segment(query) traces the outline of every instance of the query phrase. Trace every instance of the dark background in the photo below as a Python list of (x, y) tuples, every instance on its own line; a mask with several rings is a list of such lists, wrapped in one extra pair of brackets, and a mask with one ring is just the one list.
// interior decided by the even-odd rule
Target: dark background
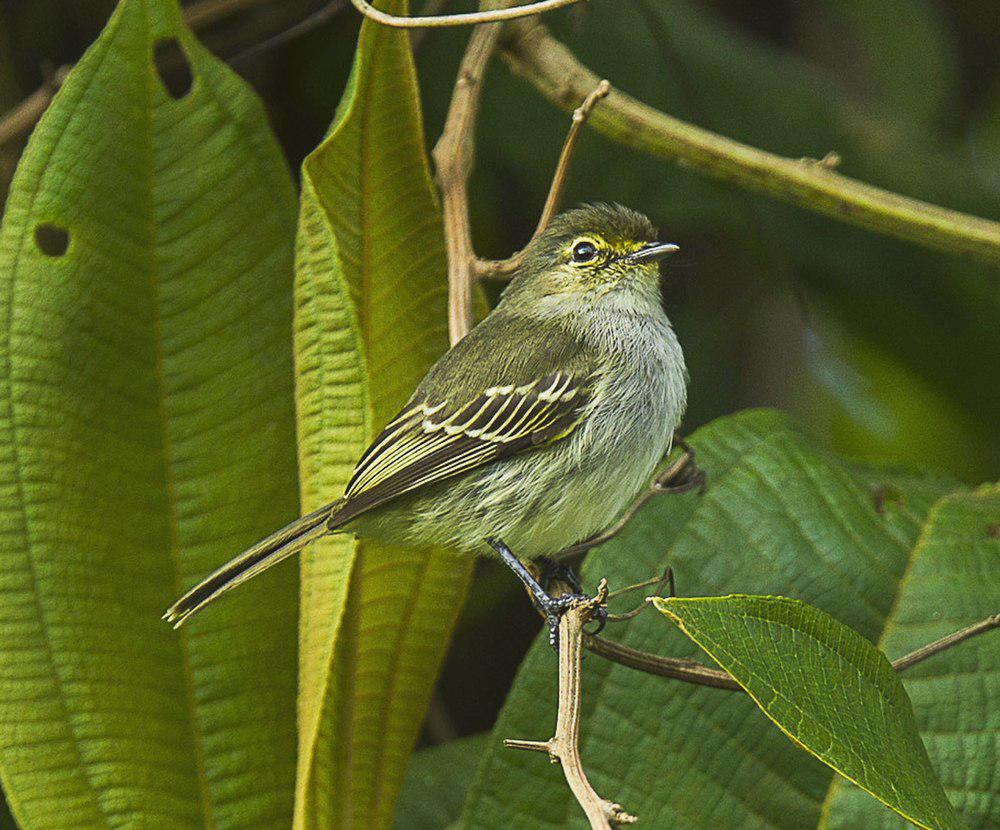
[[(970, 483), (1000, 479), (1000, 272), (974, 260), (898, 242), (707, 180), (676, 165), (634, 153), (588, 131), (572, 171), (566, 202), (616, 200), (646, 212), (680, 250), (663, 279), (666, 304), (684, 346), (692, 378), (686, 432), (725, 413), (756, 405), (786, 408), (835, 452), (940, 468)], [(1000, 217), (1000, 15), (995, 2), (875, 0), (703, 0), (594, 0), (547, 16), (547, 22), (594, 71), (655, 107), (728, 136), (787, 156), (819, 158), (835, 149), (844, 173), (902, 193), (995, 219)], [(301, 34), (289, 29), (327, 6), (315, 0), (243, 0), (243, 10), (199, 31), (204, 42), (249, 81), (264, 99), (293, 171), (322, 137), (347, 79), (359, 23), (358, 15), (347, 5)], [(503, 257), (525, 242), (537, 218), (569, 120), (495, 59), (490, 71), (479, 126), (472, 204), (479, 254)], [(426, 740), (436, 741), (489, 727), (537, 622), (510, 576), (483, 562), (429, 718)], [(94, 39), (113, 8), (112, 0), (0, 0), (0, 114), (38, 88), (50, 68), (74, 62)], [(437, 139), (468, 30), (421, 32), (415, 41), (430, 146)], [(0, 146), (0, 194), (4, 194), (24, 142)], [(452, 2), (447, 10), (470, 10), (471, 3)], [(465, 659), (486, 648), (492, 659)]]

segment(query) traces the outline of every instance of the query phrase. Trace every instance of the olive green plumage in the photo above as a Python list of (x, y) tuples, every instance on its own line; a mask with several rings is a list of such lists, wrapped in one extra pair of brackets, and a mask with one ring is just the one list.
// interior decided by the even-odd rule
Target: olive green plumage
[(658, 260), (676, 247), (658, 243), (648, 219), (621, 206), (595, 205), (564, 212), (529, 246), (526, 257), (492, 313), (432, 367), (400, 414), (386, 427), (360, 459), (344, 496), (270, 536), (216, 571), (177, 602), (164, 616), (177, 625), (216, 597), (329, 532), (345, 531), (393, 543), (446, 545), (468, 553), (489, 553), (484, 538), (500, 537), (522, 558), (553, 554), (608, 527), (645, 484), (665, 452), (685, 407), (687, 378), (682, 352), (660, 302)]

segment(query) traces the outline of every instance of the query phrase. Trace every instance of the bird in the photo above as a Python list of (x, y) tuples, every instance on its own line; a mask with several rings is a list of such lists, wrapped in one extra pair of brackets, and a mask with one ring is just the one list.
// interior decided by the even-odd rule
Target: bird
[(553, 555), (608, 528), (649, 481), (658, 463), (668, 452), (687, 403), (688, 373), (680, 344), (661, 301), (659, 262), (679, 249), (676, 244), (661, 242), (649, 218), (622, 205), (598, 203), (563, 211), (525, 247), (523, 258), (493, 310), (431, 367), (406, 404), (361, 455), (342, 496), (296, 520), (225, 563), (177, 600), (163, 616), (177, 627), (225, 593), (330, 533), (353, 532), (360, 538), (405, 545), (440, 545), (467, 554), (498, 554), (526, 584), (553, 631), (567, 600), (550, 596), (524, 561)]

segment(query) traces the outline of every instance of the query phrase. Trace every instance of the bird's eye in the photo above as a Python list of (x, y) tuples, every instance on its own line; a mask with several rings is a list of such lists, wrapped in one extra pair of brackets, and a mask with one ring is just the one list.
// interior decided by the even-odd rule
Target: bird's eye
[(589, 262), (595, 258), (597, 254), (597, 249), (593, 242), (585, 240), (576, 243), (573, 247), (572, 252), (573, 261), (579, 263)]

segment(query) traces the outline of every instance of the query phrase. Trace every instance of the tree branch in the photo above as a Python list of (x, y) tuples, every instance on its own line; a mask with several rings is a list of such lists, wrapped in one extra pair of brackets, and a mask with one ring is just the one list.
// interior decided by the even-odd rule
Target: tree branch
[(356, 9), (367, 17), (383, 25), (400, 28), (435, 28), (471, 25), (506, 21), (547, 12), (579, 2), (581, 0), (541, 0), (521, 6), (491, 9), (478, 12), (422, 16), (398, 16), (380, 11), (365, 0), (350, 0)]
[[(584, 634), (584, 645), (588, 650), (615, 663), (651, 674), (694, 684), (735, 691), (743, 691), (727, 671), (706, 666), (696, 661), (662, 656), (640, 651), (595, 635)], [(934, 655), (951, 648), (968, 639), (1000, 627), (1000, 614), (996, 614), (939, 639), (893, 661), (892, 666), (898, 672), (903, 672)]]
[[(607, 80), (601, 80), (585, 98), (573, 113), (571, 125), (564, 142), (543, 208), (531, 240), (542, 234), (560, 207), (570, 166), (579, 136), (595, 105), (610, 92), (611, 86)], [(510, 277), (523, 260), (526, 248), (522, 249), (505, 260), (474, 260), (474, 271), (477, 277), (500, 278)]]
[[(970, 254), (988, 262), (1000, 262), (1000, 224), (890, 192), (836, 173), (831, 164), (807, 159), (788, 159), (741, 143), (673, 118), (615, 89), (593, 116), (594, 127), (617, 142), (657, 156), (678, 161), (714, 178), (739, 185), (864, 228), (942, 250)], [(598, 77), (579, 62), (573, 53), (534, 19), (508, 24), (501, 44), (504, 56), (513, 71), (525, 77), (558, 106), (569, 109), (597, 84)]]
[(0, 118), (0, 147), (13, 140), (29, 132), (35, 125), (70, 72), (71, 66), (65, 65), (59, 67), (42, 86), (19, 104)]
[(587, 817), (593, 829), (608, 830), (615, 825), (634, 823), (637, 819), (625, 812), (621, 806), (599, 796), (590, 784), (582, 765), (579, 750), (579, 736), (581, 709), (581, 682), (583, 627), (591, 620), (596, 609), (604, 605), (607, 595), (607, 582), (602, 580), (595, 597), (572, 604), (560, 619), (559, 630), (559, 685), (557, 721), (554, 736), (546, 741), (533, 741), (510, 739), (503, 741), (506, 747), (546, 752), (552, 761), (561, 764), (567, 783)]
[(441, 193), (449, 281), (449, 332), (452, 346), (468, 333), (472, 324), (472, 286), (475, 255), (472, 245), (467, 186), (474, 159), (474, 128), (480, 99), (483, 76), (500, 34), (500, 24), (486, 24), (473, 30), (465, 53), (462, 59), (442, 133), (432, 152), (435, 164), (437, 184)]
[[(509, 277), (523, 259), (523, 249), (505, 260), (483, 260), (477, 257), (473, 246), (469, 215), (468, 182), (474, 163), (474, 135), (484, 73), (500, 35), (500, 24), (486, 24), (474, 30), (460, 65), (443, 131), (432, 152), (435, 164), (437, 184), (441, 194), (449, 280), (449, 332), (452, 346), (472, 329), (472, 286), (479, 277)], [(601, 80), (576, 110), (555, 171), (546, 202), (532, 238), (544, 231), (559, 205), (579, 133), (597, 102), (608, 94), (611, 85)]]

